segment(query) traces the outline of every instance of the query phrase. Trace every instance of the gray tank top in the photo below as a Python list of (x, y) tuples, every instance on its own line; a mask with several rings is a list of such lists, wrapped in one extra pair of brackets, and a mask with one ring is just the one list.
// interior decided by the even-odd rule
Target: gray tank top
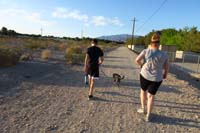
[[(163, 74), (164, 64), (165, 66), (168, 62), (168, 57), (166, 53), (162, 51), (158, 50), (148, 49), (146, 49), (142, 51), (139, 56), (146, 57), (144, 58), (149, 60), (143, 65), (143, 66), (140, 73), (144, 78), (150, 81), (152, 81), (159, 82), (163, 80)], [(155, 53), (156, 51), (156, 55)], [(152, 55), (154, 56), (151, 56)]]

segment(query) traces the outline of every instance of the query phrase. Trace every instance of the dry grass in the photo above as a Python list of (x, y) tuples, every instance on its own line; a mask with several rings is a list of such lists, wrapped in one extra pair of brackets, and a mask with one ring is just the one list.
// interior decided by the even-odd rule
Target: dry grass
[(200, 80), (200, 73), (192, 73), (191, 76)]
[(19, 62), (20, 54), (20, 50), (16, 48), (12, 48), (5, 46), (0, 46), (0, 66), (2, 67), (6, 67), (15, 65)]
[(58, 46), (58, 47), (60, 51), (65, 51), (67, 47), (68, 46), (64, 43), (63, 43)]
[[(51, 52), (54, 50), (59, 51), (65, 54), (63, 58), (65, 57), (66, 61), (70, 63), (74, 64), (78, 63), (79, 64), (83, 62), (85, 53), (87, 48), (90, 47), (91, 40), (89, 39), (76, 40), (66, 39), (45, 38), (35, 37), (8, 37), (0, 36), (0, 45), (7, 46), (17, 47), (21, 47), (22, 48), (24, 53), (27, 53), (27, 51), (32, 53), (41, 51), (41, 49), (43, 50), (40, 56), (41, 56), (42, 59), (48, 59), (51, 55), (52, 57)], [(108, 43), (103, 41), (99, 41), (98, 46), (104, 51), (117, 47), (117, 44), (116, 44), (112, 42)], [(27, 61), (27, 60), (31, 60), (31, 58), (30, 56), (25, 54), (21, 56), (20, 60)], [(8, 61), (11, 58), (10, 55), (7, 55), (4, 52), (4, 55), (8, 57), (9, 56), (9, 57)], [(2, 63), (5, 60), (1, 60)], [(0, 53), (1, 55), (2, 57), (2, 53)], [(8, 50), (7, 53), (8, 54)]]
[(28, 53), (24, 54), (23, 53), (20, 57), (20, 61), (26, 61), (33, 60), (33, 58), (32, 54)]
[(51, 50), (43, 50), (41, 54), (41, 58), (44, 59), (49, 59), (49, 58), (51, 55)]
[(70, 47), (66, 49), (65, 54), (65, 58), (68, 63), (73, 64), (79, 64), (83, 63), (84, 57), (83, 49), (80, 47)]

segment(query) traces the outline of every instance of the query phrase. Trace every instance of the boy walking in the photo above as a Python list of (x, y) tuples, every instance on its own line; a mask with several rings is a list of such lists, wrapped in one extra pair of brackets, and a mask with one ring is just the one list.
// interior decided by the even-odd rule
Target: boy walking
[(93, 93), (94, 89), (95, 79), (98, 79), (99, 77), (99, 65), (101, 65), (102, 64), (104, 59), (103, 55), (104, 55), (102, 50), (98, 47), (97, 48), (98, 41), (95, 39), (94, 38), (91, 42), (91, 47), (88, 48), (87, 51), (85, 59), (84, 68), (85, 73), (89, 74), (88, 75), (89, 81), (89, 91), (88, 98), (89, 100), (93, 98)]

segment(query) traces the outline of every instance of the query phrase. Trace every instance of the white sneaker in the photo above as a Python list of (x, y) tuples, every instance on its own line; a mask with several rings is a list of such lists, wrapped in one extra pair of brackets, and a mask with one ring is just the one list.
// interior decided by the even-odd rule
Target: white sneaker
[(136, 111), (141, 114), (142, 112), (144, 114), (145, 113), (144, 108), (140, 108)]
[(147, 122), (151, 121), (151, 119), (150, 115), (146, 115), (145, 121)]

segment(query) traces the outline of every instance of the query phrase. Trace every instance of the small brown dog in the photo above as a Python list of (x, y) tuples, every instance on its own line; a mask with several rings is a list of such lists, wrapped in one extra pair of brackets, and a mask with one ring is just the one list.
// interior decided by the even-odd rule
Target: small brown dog
[(120, 75), (116, 73), (113, 73), (113, 80), (115, 84), (119, 87), (121, 80), (125, 78), (125, 77)]

